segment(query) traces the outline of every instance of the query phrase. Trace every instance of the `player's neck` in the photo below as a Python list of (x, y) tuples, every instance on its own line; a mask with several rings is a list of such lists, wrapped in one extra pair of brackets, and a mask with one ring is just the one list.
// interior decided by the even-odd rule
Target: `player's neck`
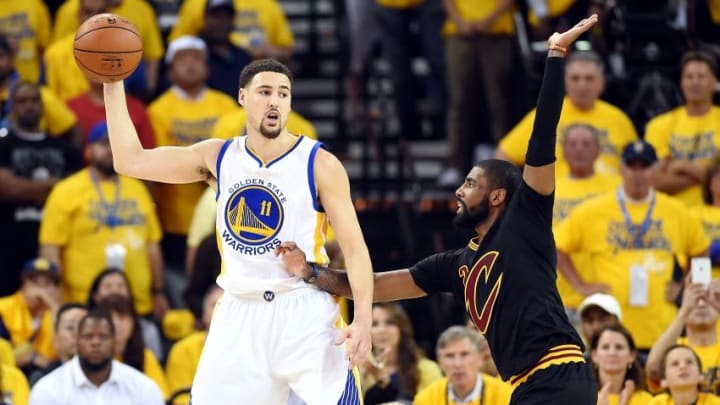
[(710, 110), (712, 106), (712, 100), (703, 100), (701, 101), (691, 101), (686, 103), (686, 109), (688, 116), (701, 116), (707, 114)]
[(602, 370), (599, 370), (600, 382), (600, 387), (602, 387), (609, 383), (610, 387), (609, 392), (612, 394), (619, 394), (624, 386), (626, 376), (625, 372), (619, 373), (608, 373)]
[(475, 228), (478, 238), (478, 245), (480, 245), (484, 237), (492, 226), (496, 220), (500, 212), (499, 210), (492, 210), (487, 219), (476, 226)]
[(686, 325), (689, 344), (693, 346), (701, 346), (701, 347), (713, 345), (717, 343), (717, 331), (714, 323), (710, 325)]
[(262, 159), (266, 162), (274, 159), (285, 153), (292, 146), (296, 139), (285, 129), (275, 138), (268, 138), (257, 131), (247, 128), (248, 135), (247, 144), (250, 149)]
[(674, 405), (692, 405), (697, 401), (699, 392), (697, 387), (689, 387), (687, 388), (676, 388), (671, 390), (671, 395)]

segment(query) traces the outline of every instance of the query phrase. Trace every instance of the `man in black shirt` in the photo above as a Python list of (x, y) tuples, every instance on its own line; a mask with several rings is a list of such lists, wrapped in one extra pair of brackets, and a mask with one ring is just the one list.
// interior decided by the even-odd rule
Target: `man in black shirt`
[[(477, 234), (465, 248), (432, 255), (407, 269), (375, 274), (375, 301), (413, 298), (439, 292), (451, 292), (463, 295), (469, 316), (486, 338), (502, 379), (509, 382), (514, 388), (511, 405), (595, 405), (597, 401), (597, 387), (591, 369), (584, 361), (582, 341), (568, 320), (556, 287), (556, 257), (554, 240), (551, 229), (555, 182), (555, 160), (556, 130), (563, 99), (563, 58), (569, 45), (598, 20), (594, 15), (562, 34), (553, 34), (548, 41), (549, 51), (532, 134), (530, 140), (523, 173), (509, 163), (498, 160), (483, 160), (473, 168), (456, 192), (459, 206), (454, 222), (458, 225), (472, 227)], [(347, 279), (342, 272), (319, 269), (317, 265), (304, 263), (304, 254), (291, 243), (286, 242), (277, 249), (289, 271), (332, 293), (350, 296)]]
[(38, 256), (38, 235), (43, 205), (51, 189), (57, 181), (82, 168), (82, 156), (67, 139), (49, 136), (40, 126), (43, 109), (39, 86), (28, 82), (19, 82), (14, 87), (11, 94), (12, 102), (8, 129), (0, 128), (0, 230), (0, 296), (12, 294), (19, 288), (20, 272), (23, 263)]

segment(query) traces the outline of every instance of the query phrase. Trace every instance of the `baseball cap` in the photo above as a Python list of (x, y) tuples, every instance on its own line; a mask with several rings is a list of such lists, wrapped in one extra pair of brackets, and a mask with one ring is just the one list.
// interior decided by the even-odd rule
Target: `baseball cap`
[(103, 121), (93, 126), (88, 135), (87, 140), (87, 144), (91, 144), (108, 138), (108, 128), (106, 122)]
[(192, 49), (207, 52), (207, 47), (204, 41), (198, 37), (189, 35), (185, 35), (178, 38), (172, 41), (169, 45), (166, 52), (165, 61), (168, 65), (172, 62), (175, 55), (178, 51)]
[(24, 276), (38, 274), (43, 274), (48, 275), (55, 279), (59, 279), (59, 271), (56, 265), (52, 262), (44, 258), (37, 258), (25, 262), (22, 267), (21, 271), (21, 275)]
[(580, 305), (577, 312), (582, 316), (584, 311), (593, 306), (599, 307), (606, 312), (617, 317), (619, 322), (622, 318), (621, 309), (619, 303), (612, 295), (601, 293), (595, 293), (585, 298)]
[(208, 0), (206, 6), (207, 11), (225, 8), (225, 9), (229, 10), (233, 13), (235, 13), (235, 8), (233, 0)]
[(622, 154), (622, 161), (627, 164), (632, 161), (641, 161), (648, 165), (651, 165), (657, 161), (657, 157), (655, 149), (652, 145), (642, 140), (637, 140), (626, 145)]

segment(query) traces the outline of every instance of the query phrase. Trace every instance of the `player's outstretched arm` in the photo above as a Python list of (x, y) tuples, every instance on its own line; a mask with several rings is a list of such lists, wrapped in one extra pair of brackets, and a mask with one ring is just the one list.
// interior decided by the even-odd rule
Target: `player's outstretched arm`
[[(313, 267), (307, 263), (305, 253), (293, 242), (284, 242), (276, 249), (275, 254), (281, 256), (286, 270), (290, 273), (305, 280), (322, 289), (332, 294), (351, 299), (353, 298), (347, 273), (345, 270), (317, 267), (317, 275), (313, 275)], [(408, 269), (402, 269), (374, 274), (374, 290), (373, 302), (382, 302), (418, 298), (428, 295), (421, 288), (416, 285)]]
[(523, 174), (524, 181), (537, 192), (544, 195), (550, 195), (555, 189), (555, 152), (557, 132), (557, 127), (560, 115), (564, 93), (564, 80), (563, 75), (564, 57), (567, 49), (581, 34), (585, 32), (596, 23), (599, 18), (594, 13), (591, 17), (584, 19), (569, 30), (563, 33), (554, 33), (548, 40), (549, 50), (542, 83), (537, 103), (536, 115), (525, 161), (525, 168)]
[(215, 164), (224, 140), (216, 139), (211, 139), (186, 147), (161, 147), (146, 150), (142, 146), (128, 112), (126, 102), (125, 93), (122, 81), (104, 84), (104, 95), (109, 137), (116, 171), (121, 174), (145, 180), (168, 183), (188, 183), (207, 180), (216, 177)]

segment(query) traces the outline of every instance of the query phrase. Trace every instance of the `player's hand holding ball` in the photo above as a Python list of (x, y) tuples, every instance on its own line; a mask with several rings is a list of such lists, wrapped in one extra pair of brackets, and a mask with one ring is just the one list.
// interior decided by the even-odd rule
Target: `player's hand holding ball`
[(108, 83), (122, 80), (130, 76), (140, 63), (142, 56), (142, 40), (135, 26), (127, 20), (119, 16), (108, 13), (102, 13), (88, 19), (78, 28), (74, 40), (74, 57), (76, 62), (85, 75), (92, 81)]

